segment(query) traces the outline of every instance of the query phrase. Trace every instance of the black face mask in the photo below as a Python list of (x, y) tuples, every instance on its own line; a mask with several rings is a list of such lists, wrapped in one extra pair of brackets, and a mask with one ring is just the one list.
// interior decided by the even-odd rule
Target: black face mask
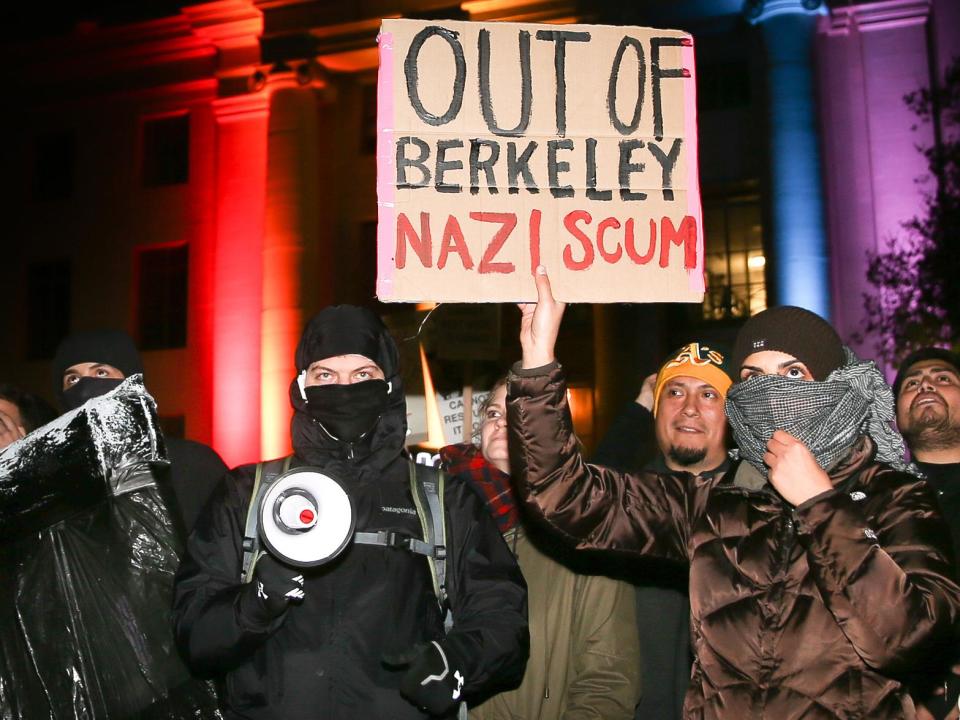
[(310, 386), (304, 389), (307, 402), (307, 412), (336, 440), (351, 443), (355, 442), (372, 430), (387, 407), (388, 395), (388, 385), (385, 380), (376, 379), (350, 384), (337, 384)]
[(88, 400), (104, 395), (113, 390), (122, 383), (124, 379), (110, 378), (82, 377), (73, 385), (62, 392), (61, 397), (61, 402), (67, 412), (82, 406)]

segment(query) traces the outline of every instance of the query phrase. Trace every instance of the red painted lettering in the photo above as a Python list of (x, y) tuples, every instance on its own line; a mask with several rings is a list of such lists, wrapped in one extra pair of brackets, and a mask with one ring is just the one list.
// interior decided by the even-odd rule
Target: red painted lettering
[(445, 268), (449, 253), (453, 251), (459, 255), (464, 269), (469, 270), (473, 268), (473, 263), (459, 223), (454, 215), (449, 215), (443, 234), (440, 252), (437, 263), (437, 269)]
[(625, 246), (626, 252), (632, 261), (639, 265), (644, 265), (651, 260), (655, 252), (657, 233), (657, 227), (654, 220), (649, 220), (650, 238), (648, 248), (644, 255), (640, 256), (636, 248), (634, 228), (634, 220), (631, 218), (626, 220), (625, 227)]
[(620, 227), (620, 223), (616, 218), (608, 217), (601, 221), (598, 226), (597, 233), (597, 249), (602, 258), (607, 262), (612, 264), (617, 262), (622, 255), (623, 251), (622, 247), (617, 242), (615, 252), (607, 252), (604, 245), (604, 234), (607, 228), (612, 228), (616, 229)]
[(531, 212), (529, 222), (529, 239), (531, 266), (531, 274), (536, 274), (536, 268), (540, 265), (540, 247), (541, 239), (540, 235), (541, 217), (541, 211), (534, 208)]
[(564, 248), (562, 255), (564, 264), (568, 269), (576, 271), (589, 268), (594, 259), (594, 249), (588, 236), (577, 226), (576, 222), (583, 221), (589, 224), (592, 220), (592, 216), (587, 211), (572, 211), (564, 217), (564, 225), (570, 234), (579, 240), (584, 250), (584, 258), (579, 261), (574, 261), (571, 244), (567, 244)]
[(515, 271), (515, 264), (507, 262), (494, 263), (493, 259), (499, 251), (517, 224), (517, 216), (512, 213), (494, 213), (470, 212), (470, 218), (482, 222), (492, 222), (501, 223), (501, 227), (496, 233), (484, 252), (478, 270), (480, 274), (495, 273), (507, 274)]
[(670, 247), (674, 245), (684, 245), (684, 269), (695, 269), (697, 262), (696, 252), (697, 232), (696, 220), (691, 216), (684, 216), (679, 229), (675, 229), (670, 217), (664, 216), (661, 221), (661, 239), (660, 266), (665, 269), (669, 263)]
[(423, 267), (432, 267), (432, 243), (429, 222), (429, 213), (421, 212), (420, 217), (421, 232), (419, 236), (404, 213), (399, 213), (397, 217), (397, 236), (395, 261), (397, 269), (403, 269), (406, 264), (406, 239), (417, 255)]

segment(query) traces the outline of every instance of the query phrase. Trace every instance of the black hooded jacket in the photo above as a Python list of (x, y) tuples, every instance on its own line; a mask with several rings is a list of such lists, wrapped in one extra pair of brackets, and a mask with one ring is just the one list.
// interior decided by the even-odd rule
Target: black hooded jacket
[[(418, 720), (427, 716), (400, 696), (398, 689), (404, 669), (386, 666), (381, 658), (405, 653), (421, 643), (444, 638), (443, 626), (426, 559), (402, 549), (353, 544), (329, 564), (304, 571), (304, 599), (267, 627), (250, 626), (236, 611), (241, 585), (242, 537), (256, 467), (250, 464), (231, 471), (194, 528), (176, 582), (176, 633), (182, 652), (196, 671), (226, 678), (225, 709), (227, 718)], [(526, 588), (514, 559), (480, 500), (461, 484), (449, 483), (445, 495), (448, 548), (448, 580), (455, 625), (444, 643), (452, 662), (465, 670), (467, 697), (519, 683), (527, 657)], [(290, 387), (295, 413), (293, 422), (294, 466), (316, 466), (340, 480), (353, 500), (357, 531), (392, 530), (422, 538), (420, 524), (409, 489), (409, 462), (402, 453), (406, 429), (406, 412), (395, 344), (373, 313), (338, 314), (334, 319), (365, 327), (376, 336), (378, 350), (357, 342), (340, 347), (316, 341), (319, 319), (339, 308), (328, 308), (309, 324), (297, 352), (297, 370), (332, 354), (361, 353), (377, 362), (390, 383), (389, 406), (369, 435), (351, 447), (330, 438), (308, 414), (296, 381)]]

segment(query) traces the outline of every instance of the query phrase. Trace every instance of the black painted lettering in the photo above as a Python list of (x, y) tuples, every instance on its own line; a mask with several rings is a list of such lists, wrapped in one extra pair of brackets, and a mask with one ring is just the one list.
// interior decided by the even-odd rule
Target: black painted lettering
[[(431, 174), (425, 163), (430, 154), (430, 146), (418, 137), (406, 136), (398, 139), (396, 147), (396, 184), (398, 188), (420, 188), (429, 186)], [(409, 182), (407, 178), (407, 167), (414, 167), (420, 171), (422, 177), (419, 182)], [(411, 159), (406, 157), (406, 148), (409, 144), (417, 147), (419, 151), (419, 157)]]
[(568, 161), (558, 160), (557, 153), (561, 150), (573, 150), (573, 141), (569, 139), (548, 140), (548, 178), (550, 190), (553, 197), (557, 198), (572, 197), (576, 193), (571, 185), (561, 185), (559, 177), (560, 173), (568, 172), (570, 168)]
[[(500, 145), (496, 141), (481, 139), (471, 139), (470, 144), (469, 164), (470, 178), (470, 193), (474, 195), (479, 194), (479, 175), (481, 170), (484, 171), (486, 187), (490, 194), (498, 194), (498, 190), (495, 176), (494, 167), (500, 156)], [(480, 152), (483, 147), (489, 148), (489, 155), (484, 159), (480, 160)]]
[(683, 68), (661, 68), (660, 63), (660, 48), (680, 46), (687, 44), (684, 38), (668, 37), (652, 37), (651, 42), (651, 61), (652, 97), (654, 121), (653, 132), (654, 136), (658, 141), (663, 139), (663, 121), (661, 79), (680, 78), (689, 76), (689, 71)]
[[(645, 77), (646, 69), (645, 56), (640, 42), (635, 38), (628, 36), (624, 36), (620, 43), (612, 65), (609, 79), (607, 99), (608, 112), (611, 124), (621, 135), (631, 135), (639, 126), (644, 99)], [(629, 123), (622, 123), (616, 111), (618, 80), (624, 55), (628, 47), (636, 53), (638, 67), (637, 72), (637, 98), (633, 115)]]
[(463, 168), (463, 162), (460, 160), (446, 160), (446, 154), (447, 150), (459, 148), (463, 148), (463, 141), (458, 139), (437, 141), (436, 146), (435, 180), (434, 187), (438, 192), (447, 193), (456, 193), (461, 192), (462, 188), (460, 184), (448, 183), (444, 182), (444, 176), (447, 171), (455, 170), (459, 170)]
[(555, 49), (554, 58), (556, 81), (556, 120), (557, 134), (563, 137), (566, 132), (566, 87), (565, 66), (566, 42), (589, 42), (591, 38), (590, 32), (582, 32), (551, 30), (539, 30), (536, 36), (538, 40), (542, 40), (555, 42)]
[(513, 194), (519, 194), (518, 180), (522, 177), (526, 190), (533, 195), (539, 193), (539, 189), (529, 168), (530, 157), (539, 145), (534, 141), (529, 141), (526, 147), (518, 156), (516, 142), (507, 142), (507, 177), (508, 193)]
[(607, 201), (612, 199), (612, 190), (607, 190), (597, 191), (597, 183), (596, 150), (597, 142), (596, 138), (586, 138), (586, 195), (588, 199), (602, 201)]
[[(525, 133), (530, 121), (532, 102), (532, 90), (530, 44), (530, 32), (520, 30), (518, 34), (521, 83), (521, 99), (520, 118), (517, 125), (511, 129), (499, 128), (492, 105), (490, 81), (490, 45), (489, 30), (480, 29), (478, 39), (479, 71), (479, 89), (481, 110), (488, 129), (497, 136), (518, 137)], [(501, 77), (507, 77), (505, 72)]]
[(672, 201), (675, 197), (672, 189), (672, 174), (677, 162), (682, 144), (682, 138), (675, 138), (668, 153), (664, 154), (662, 149), (655, 142), (648, 142), (647, 147), (656, 160), (660, 163), (662, 170), (662, 185), (663, 199), (666, 201)]
[[(440, 126), (456, 118), (462, 106), (466, 74), (466, 64), (463, 50), (456, 31), (438, 26), (428, 26), (419, 32), (412, 40), (404, 62), (404, 68), (408, 100), (420, 119), (431, 126)], [(455, 73), (450, 104), (442, 115), (436, 115), (430, 112), (423, 106), (419, 93), (419, 72), (418, 63), (420, 51), (427, 40), (434, 36), (442, 38), (451, 48), (455, 65)]]
[(646, 193), (630, 190), (630, 175), (635, 172), (644, 172), (645, 164), (631, 162), (633, 151), (644, 147), (644, 141), (633, 139), (619, 141), (619, 167), (618, 177), (620, 198), (625, 201), (630, 200), (645, 200), (647, 197)]

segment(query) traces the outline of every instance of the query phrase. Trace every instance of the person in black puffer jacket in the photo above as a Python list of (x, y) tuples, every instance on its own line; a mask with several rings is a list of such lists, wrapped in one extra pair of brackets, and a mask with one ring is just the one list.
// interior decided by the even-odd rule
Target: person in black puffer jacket
[[(291, 568), (270, 554), (258, 558), (252, 583), (241, 582), (242, 542), (256, 465), (233, 469), (196, 524), (176, 580), (176, 632), (181, 651), (195, 671), (226, 678), (225, 717), (231, 718), (300, 720), (310, 718), (408, 720), (452, 716), (460, 700), (520, 682), (527, 658), (526, 589), (515, 560), (481, 501), (463, 484), (448, 483), (444, 496), (448, 554), (447, 571), (454, 628), (446, 635), (427, 560), (405, 549), (353, 543), (331, 562), (314, 568)], [(341, 482), (351, 499), (358, 532), (392, 531), (407, 537), (423, 536), (409, 485), (410, 462), (403, 453), (406, 430), (406, 410), (395, 343), (376, 314), (357, 306), (332, 306), (309, 321), (296, 352), (297, 379), (291, 382), (293, 466), (313, 466)]]

